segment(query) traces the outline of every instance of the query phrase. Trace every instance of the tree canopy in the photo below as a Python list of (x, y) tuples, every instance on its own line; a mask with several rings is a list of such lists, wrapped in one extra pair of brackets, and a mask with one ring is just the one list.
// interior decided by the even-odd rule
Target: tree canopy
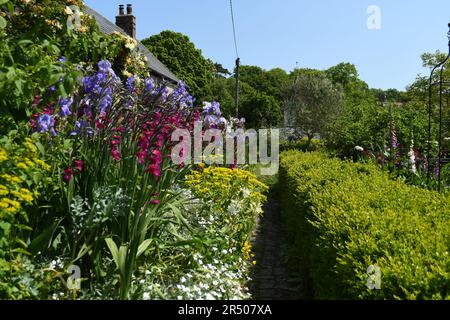
[(211, 82), (215, 79), (217, 66), (208, 59), (203, 56), (201, 50), (196, 48), (194, 44), (190, 41), (189, 37), (181, 33), (166, 30), (158, 34), (142, 40), (142, 42), (153, 54), (173, 72), (188, 85), (190, 91), (196, 98), (201, 99), (208, 95)]
[(316, 135), (324, 136), (326, 132), (326, 127), (340, 114), (343, 100), (343, 93), (341, 87), (337, 86), (323, 73), (316, 73), (307, 71), (303, 73), (299, 71), (294, 81), (286, 87), (286, 96), (284, 102), (284, 106), (285, 114), (289, 119), (291, 125), (300, 129), (304, 135), (306, 135), (310, 141)]

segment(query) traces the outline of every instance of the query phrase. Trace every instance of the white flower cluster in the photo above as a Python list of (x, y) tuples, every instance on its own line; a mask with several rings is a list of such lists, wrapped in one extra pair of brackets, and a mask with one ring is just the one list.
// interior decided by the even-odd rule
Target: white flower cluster
[[(244, 217), (254, 217), (249, 211), (258, 213), (262, 212), (261, 203), (252, 199), (251, 190), (244, 188), (237, 193), (235, 198), (230, 201), (226, 207), (220, 208), (207, 200), (196, 199), (190, 190), (174, 186), (173, 191), (184, 199), (184, 216), (189, 223), (191, 230), (181, 228), (177, 231), (178, 235), (188, 239), (193, 236), (208, 240), (210, 250), (200, 252), (198, 248), (192, 247), (177, 248), (184, 262), (175, 266), (169, 263), (158, 266), (150, 265), (138, 282), (139, 291), (143, 300), (158, 299), (183, 300), (243, 300), (251, 298), (247, 285), (250, 273), (251, 263), (244, 260), (244, 256), (236, 240), (225, 231), (235, 221), (240, 221)], [(173, 238), (173, 234), (161, 234), (161, 241)]]
[(161, 293), (164, 299), (179, 300), (243, 300), (251, 297), (247, 289), (243, 283), (243, 278), (250, 280), (246, 278), (247, 272), (246, 263), (241, 259), (231, 263), (224, 262), (222, 259), (215, 259), (210, 263), (206, 263), (200, 254), (194, 254), (193, 258), (197, 266), (195, 269), (190, 269), (177, 280), (179, 281), (164, 286), (157, 282), (152, 282), (156, 277), (151, 272), (147, 271), (146, 275), (149, 281), (143, 281), (146, 285), (142, 298), (145, 300), (156, 299), (161, 299)]

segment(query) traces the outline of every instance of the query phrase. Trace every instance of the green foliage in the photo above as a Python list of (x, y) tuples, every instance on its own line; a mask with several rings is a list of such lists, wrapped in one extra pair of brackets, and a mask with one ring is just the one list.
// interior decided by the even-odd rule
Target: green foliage
[(345, 97), (346, 102), (367, 101), (371, 100), (373, 98), (370, 94), (368, 85), (363, 80), (359, 79), (359, 75), (355, 65), (348, 63), (341, 63), (324, 71), (327, 77), (335, 84), (340, 85), (344, 89)]
[(374, 151), (384, 150), (385, 146), (388, 142), (390, 126), (390, 121), (388, 109), (374, 103), (359, 103), (357, 104), (348, 104), (344, 106), (342, 113), (339, 117), (329, 124), (326, 136), (325, 135), (326, 144), (329, 149), (333, 150), (339, 155), (345, 157), (354, 157), (359, 153), (354, 149), (357, 146)]
[[(423, 103), (418, 101), (412, 101), (402, 105), (397, 106), (393, 104), (386, 106), (371, 102), (350, 103), (344, 106), (343, 113), (328, 126), (327, 133), (325, 139), (327, 147), (341, 157), (356, 158), (361, 153), (354, 148), (358, 146), (375, 153), (385, 153), (387, 149), (391, 147), (391, 128), (392, 122), (395, 126), (399, 149), (399, 153), (401, 157), (406, 157), (412, 146), (423, 154), (426, 149), (426, 145), (428, 130), (428, 116), (427, 109)], [(435, 129), (433, 126), (433, 133)]]
[(26, 137), (19, 131), (15, 130), (0, 139), (0, 259), (0, 299), (16, 299), (27, 298), (34, 294), (25, 284), (22, 277), (27, 271), (27, 264), (24, 260), (24, 255), (31, 255), (28, 251), (28, 241), (31, 233), (30, 222), (35, 212), (31, 210), (35, 204), (43, 187), (49, 167), (45, 162), (40, 159), (38, 149), (32, 139)]
[(215, 77), (216, 68), (211, 61), (203, 57), (201, 50), (196, 48), (187, 36), (173, 31), (163, 31), (157, 35), (154, 35), (141, 41), (155, 56), (188, 85), (193, 95), (198, 99), (202, 99), (208, 95), (208, 87)]
[(326, 128), (330, 122), (336, 118), (340, 114), (342, 105), (343, 97), (342, 91), (340, 87), (335, 85), (322, 73), (302, 72), (297, 75), (293, 83), (289, 84), (286, 88), (286, 94), (283, 108), (288, 121), (290, 125), (299, 129), (310, 140), (316, 135), (324, 136), (326, 133)]
[[(77, 0), (69, 1), (60, 0), (24, 1), (16, 1), (14, 3), (16, 11), (5, 17), (7, 21), (7, 27), (0, 31), (0, 115), (11, 115), (16, 122), (26, 120), (34, 111), (29, 108), (38, 95), (42, 106), (53, 101), (60, 96), (65, 97), (73, 92), (81, 75), (80, 68), (91, 66), (102, 58), (111, 59), (115, 69), (136, 71), (125, 63), (131, 54), (131, 50), (125, 47), (127, 39), (117, 34), (107, 35), (100, 33), (94, 18), (87, 15), (82, 15), (80, 28), (69, 29), (67, 23), (69, 15), (65, 10), (67, 5), (77, 5), (82, 8), (82, 2)], [(68, 62), (62, 63), (57, 60), (64, 56)], [(48, 89), (54, 86), (54, 90)]]
[(243, 95), (240, 105), (239, 115), (245, 118), (247, 127), (256, 129), (263, 128), (268, 128), (275, 125), (279, 124), (281, 120), (281, 112), (279, 104), (274, 97), (265, 94), (257, 91), (253, 91), (253, 92), (247, 95)]
[(283, 69), (279, 68), (272, 69), (267, 71), (259, 67), (255, 66), (247, 66), (245, 65), (240, 67), (240, 79), (244, 82), (248, 84), (254, 89), (258, 91), (266, 94), (273, 97), (279, 102), (283, 97), (283, 93), (284, 87), (288, 81), (288, 75)]
[[(281, 154), (280, 183), (288, 190), (295, 191), (282, 194), (283, 215), (289, 229), (288, 264), (302, 281), (303, 292), (309, 297), (328, 299), (450, 299), (449, 246), (450, 241), (449, 200), (448, 196), (410, 186), (392, 179), (374, 166), (344, 162), (319, 153), (306, 153), (292, 151)], [(372, 265), (378, 266), (381, 271), (381, 290), (371, 290), (367, 287), (368, 279), (367, 268)]]
[(313, 139), (309, 142), (307, 138), (303, 138), (297, 141), (287, 141), (280, 144), (280, 152), (288, 151), (292, 150), (305, 151), (303, 152), (310, 151), (318, 151), (324, 148), (322, 140), (317, 139)]

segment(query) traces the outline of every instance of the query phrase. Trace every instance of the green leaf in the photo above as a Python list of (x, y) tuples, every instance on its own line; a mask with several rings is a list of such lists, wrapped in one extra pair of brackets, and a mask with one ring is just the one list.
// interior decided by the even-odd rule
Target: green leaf
[(6, 3), (10, 1), (8, 0), (0, 0), (0, 5), (6, 4)]
[(17, 43), (21, 46), (23, 46), (34, 43), (30, 40), (24, 39), (26, 40), (22, 40)]
[(74, 263), (80, 259), (87, 253), (90, 251), (91, 247), (92, 246), (86, 246), (88, 245), (84, 244), (83, 245), (79, 251), (79, 252), (76, 258), (73, 262)]
[(127, 254), (128, 246), (124, 245), (122, 245), (119, 249), (118, 255), (119, 259), (119, 270), (122, 275), (125, 275), (125, 269)]
[(136, 257), (138, 257), (143, 254), (151, 243), (152, 241), (152, 239), (148, 239), (144, 241), (139, 245)]
[(5, 19), (4, 18), (0, 16), (0, 29), (4, 29), (7, 25), (7, 23)]
[(34, 238), (28, 248), (29, 251), (34, 254), (38, 252), (48, 248), (51, 245), (51, 241), (53, 237), (54, 233), (62, 220), (61, 218), (59, 221), (54, 222), (51, 226), (44, 230), (41, 234)]
[(36, 185), (39, 184), (40, 181), (42, 180), (43, 176), (40, 172), (34, 172), (32, 176), (33, 181)]
[(105, 239), (105, 240), (110, 251), (112, 255), (117, 268), (120, 269), (119, 251), (117, 246), (113, 240), (114, 239), (109, 238)]
[(35, 144), (35, 145), (38, 149), (41, 155), (45, 155), (46, 154), (44, 146), (39, 142), (37, 141), (33, 143)]

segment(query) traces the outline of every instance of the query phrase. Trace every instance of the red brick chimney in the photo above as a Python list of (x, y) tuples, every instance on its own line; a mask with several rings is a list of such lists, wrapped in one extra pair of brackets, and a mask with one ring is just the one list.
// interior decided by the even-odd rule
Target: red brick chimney
[(124, 10), (124, 5), (119, 5), (119, 14), (116, 18), (116, 25), (123, 29), (129, 36), (135, 39), (136, 37), (136, 18), (133, 14), (132, 10), (132, 6), (131, 4), (127, 4), (127, 12), (125, 15)]

